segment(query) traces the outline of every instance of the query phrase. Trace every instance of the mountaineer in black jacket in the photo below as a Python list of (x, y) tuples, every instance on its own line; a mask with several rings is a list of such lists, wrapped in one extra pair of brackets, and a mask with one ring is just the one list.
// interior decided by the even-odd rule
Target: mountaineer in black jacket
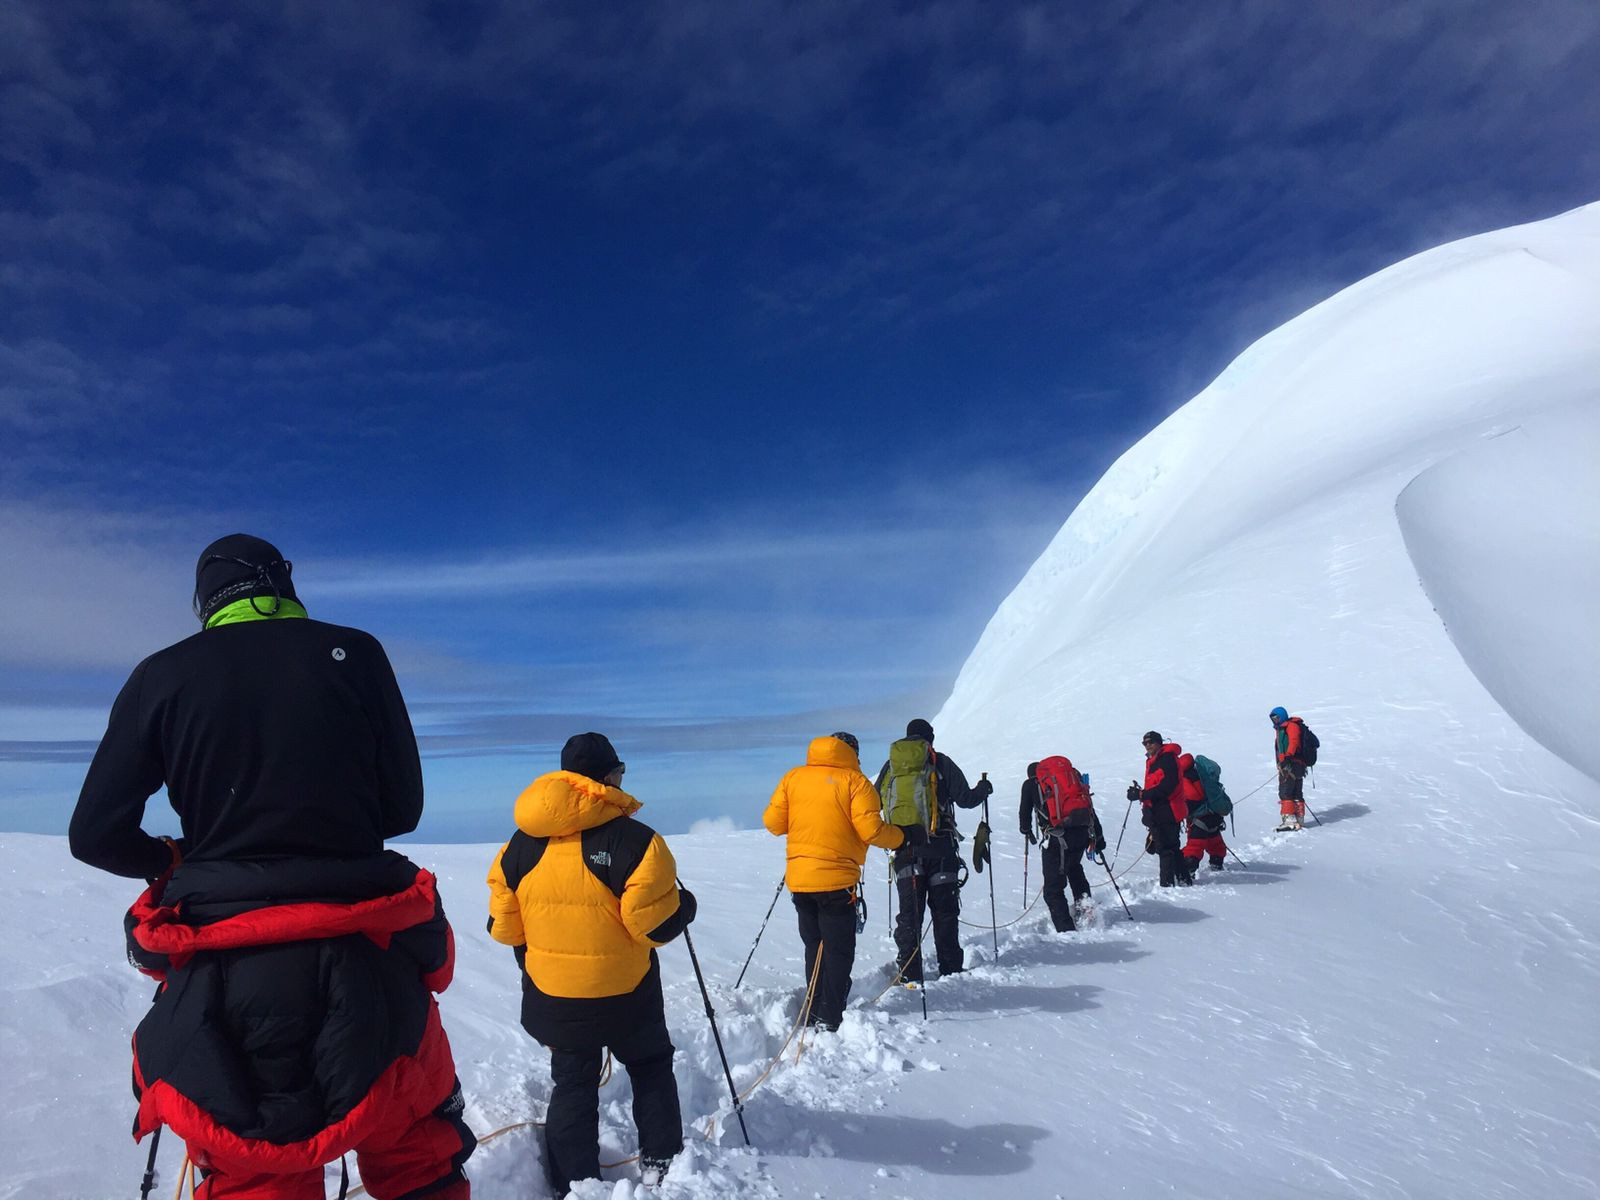
[(964, 953), (959, 940), (960, 889), (965, 865), (959, 853), (959, 834), (955, 824), (954, 809), (980, 807), (993, 788), (986, 778), (973, 788), (955, 761), (933, 749), (933, 728), (924, 718), (909, 721), (905, 738), (891, 745), (890, 760), (883, 765), (875, 785), (882, 799), (887, 822), (901, 826), (908, 837), (893, 853), (898, 905), (895, 934), (901, 978), (908, 983), (921, 983), (924, 978), (921, 944), (925, 909), (930, 915), (940, 976), (958, 973), (964, 969)]
[[(322, 1165), (354, 1150), (368, 1193), (381, 1200), (427, 1195), (434, 1200), (467, 1200), (470, 1189), (461, 1168), (476, 1142), (466, 1125), (451, 1052), (431, 993), (445, 989), (453, 970), (453, 943), (432, 876), (382, 844), (416, 826), (423, 803), (416, 743), (395, 678), (380, 644), (365, 632), (309, 620), (294, 591), (290, 565), (267, 541), (237, 533), (209, 545), (197, 564), (194, 607), (204, 629), (140, 663), (117, 698), (70, 824), (71, 851), (92, 867), (153, 881), (127, 915), (130, 958), (164, 983), (135, 1036), (136, 1138), (171, 1124), (204, 1174), (207, 1200), (271, 1200), (321, 1188)], [(140, 828), (146, 802), (164, 784), (181, 822), (181, 839), (153, 838)]]

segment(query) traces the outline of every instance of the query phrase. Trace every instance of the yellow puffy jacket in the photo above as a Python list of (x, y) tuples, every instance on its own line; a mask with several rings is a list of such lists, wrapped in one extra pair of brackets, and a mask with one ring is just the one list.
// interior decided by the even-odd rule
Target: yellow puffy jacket
[(806, 764), (786, 772), (763, 815), (764, 826), (775, 836), (787, 836), (786, 883), (791, 892), (809, 893), (852, 888), (857, 883), (868, 845), (897, 849), (905, 839), (902, 831), (883, 821), (880, 797), (872, 784), (860, 771), (858, 755), (845, 742), (830, 736), (816, 738), (809, 745)]
[(540, 776), (521, 793), (514, 808), (518, 832), (498, 853), (488, 874), (491, 937), (505, 945), (526, 946), (524, 966), (535, 987), (549, 997), (592, 998), (622, 995), (638, 986), (650, 968), (651, 950), (676, 936), (682, 926), (675, 860), (660, 835), (631, 817), (642, 805), (627, 793), (575, 773), (560, 771)]

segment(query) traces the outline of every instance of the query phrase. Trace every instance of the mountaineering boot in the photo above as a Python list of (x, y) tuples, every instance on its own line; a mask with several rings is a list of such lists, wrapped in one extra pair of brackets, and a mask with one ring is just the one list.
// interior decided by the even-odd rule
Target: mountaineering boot
[(1275, 832), (1284, 832), (1291, 831), (1296, 827), (1292, 822), (1292, 818), (1288, 816), (1281, 817), (1279, 825), (1275, 827)]
[(1220, 871), (1225, 869), (1225, 862), (1224, 858), (1216, 856), (1211, 856), (1209, 860), (1209, 866), (1214, 871)]
[(646, 1187), (655, 1187), (660, 1185), (664, 1179), (671, 1165), (671, 1158), (641, 1157), (641, 1184)]

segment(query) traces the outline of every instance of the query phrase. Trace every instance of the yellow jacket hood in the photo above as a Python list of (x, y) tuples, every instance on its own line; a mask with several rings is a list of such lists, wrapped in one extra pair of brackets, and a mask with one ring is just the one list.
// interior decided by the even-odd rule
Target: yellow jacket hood
[(792, 892), (807, 893), (854, 888), (870, 844), (892, 850), (903, 844), (903, 832), (883, 820), (880, 797), (870, 781), (860, 772), (858, 755), (843, 742), (830, 736), (814, 739), (809, 745), (806, 764), (785, 773), (763, 815), (764, 826), (774, 835), (786, 837), (786, 883)]
[(824, 736), (813, 739), (809, 746), (805, 765), (843, 768), (856, 771), (860, 770), (859, 758), (856, 752), (850, 748), (848, 744), (833, 736)]
[(573, 772), (557, 771), (538, 777), (517, 797), (514, 809), (514, 821), (519, 830), (533, 837), (564, 837), (599, 826), (620, 816), (630, 816), (642, 807), (641, 803), (627, 793)]

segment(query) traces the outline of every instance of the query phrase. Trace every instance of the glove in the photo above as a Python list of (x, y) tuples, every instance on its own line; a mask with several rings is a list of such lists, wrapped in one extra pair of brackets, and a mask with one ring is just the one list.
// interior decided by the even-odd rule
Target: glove
[(919, 824), (897, 825), (904, 836), (903, 846), (910, 847), (921, 846), (927, 843), (927, 834), (925, 828)]
[(1142, 800), (1142, 788), (1136, 784), (1130, 784), (1126, 793), (1129, 802), (1135, 802)]
[(1103, 855), (1105, 853), (1108, 843), (1103, 836), (1096, 839), (1093, 843), (1092, 848), (1093, 852)]
[(1026, 827), (1021, 827), (1020, 832), (1029, 845), (1038, 845), (1038, 839), (1033, 829)]
[(978, 873), (982, 873), (985, 863), (992, 863), (990, 852), (990, 832), (987, 822), (980, 822), (973, 838), (973, 868)]
[(695, 897), (689, 889), (679, 886), (679, 911), (682, 915), (684, 927), (691, 924), (697, 915), (697, 902)]
[(986, 798), (993, 794), (993, 786), (991, 782), (986, 779), (982, 779), (978, 784), (971, 789), (972, 794), (980, 798)]

